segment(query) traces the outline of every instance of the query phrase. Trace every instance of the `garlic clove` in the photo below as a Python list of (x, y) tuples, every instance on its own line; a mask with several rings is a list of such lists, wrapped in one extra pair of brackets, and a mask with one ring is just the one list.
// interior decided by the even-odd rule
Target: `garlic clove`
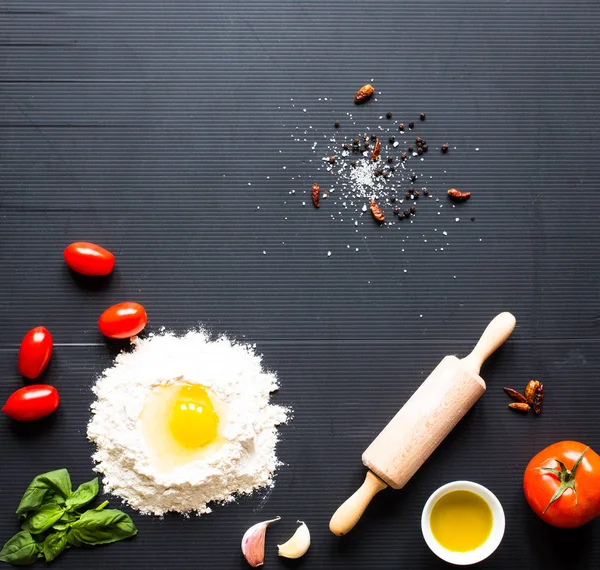
[(278, 552), (279, 556), (294, 559), (299, 558), (307, 552), (310, 546), (311, 540), (309, 529), (305, 523), (301, 521), (297, 521), (300, 525), (290, 539), (282, 545), (278, 545)]
[(251, 567), (257, 567), (263, 565), (264, 561), (265, 539), (266, 530), (269, 524), (280, 520), (279, 516), (274, 519), (263, 521), (254, 525), (247, 530), (242, 539), (241, 546), (242, 553)]

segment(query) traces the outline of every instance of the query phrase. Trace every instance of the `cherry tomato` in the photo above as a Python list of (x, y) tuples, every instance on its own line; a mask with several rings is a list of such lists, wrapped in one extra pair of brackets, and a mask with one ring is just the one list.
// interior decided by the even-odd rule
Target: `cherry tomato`
[(590, 448), (581, 443), (573, 441), (561, 441), (548, 447), (536, 455), (527, 466), (524, 476), (524, 490), (527, 501), (536, 514), (546, 522), (556, 527), (569, 528), (579, 527), (600, 515), (600, 456)]
[(119, 339), (129, 338), (136, 335), (143, 330), (146, 325), (148, 320), (146, 312), (142, 305), (134, 302), (124, 302), (112, 306), (102, 313), (99, 319), (98, 324), (100, 331), (106, 336), (110, 338)]
[(53, 340), (51, 334), (46, 328), (39, 326), (31, 330), (26, 334), (21, 343), (18, 358), (18, 370), (24, 376), (30, 379), (37, 378), (47, 366), (51, 357), (53, 346)]
[(52, 413), (56, 410), (59, 404), (60, 400), (58, 392), (53, 386), (42, 384), (37, 384), (24, 387), (14, 392), (8, 399), (2, 409), (3, 412), (13, 419), (20, 421), (34, 421)]
[(109, 274), (113, 271), (115, 260), (114, 255), (109, 251), (95, 244), (88, 242), (76, 242), (69, 245), (64, 251), (64, 258), (68, 266), (73, 270), (81, 274), (88, 276), (105, 276)]

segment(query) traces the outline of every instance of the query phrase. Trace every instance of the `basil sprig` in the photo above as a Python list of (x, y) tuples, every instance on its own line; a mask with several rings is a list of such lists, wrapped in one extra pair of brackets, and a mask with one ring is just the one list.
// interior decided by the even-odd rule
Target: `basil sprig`
[(97, 478), (82, 484), (73, 492), (69, 474), (66, 468), (37, 475), (26, 490), (15, 512), (21, 521), (21, 531), (14, 535), (4, 546), (0, 552), (0, 561), (18, 565), (29, 565), (40, 559), (51, 562), (66, 549), (74, 546), (107, 544), (135, 536), (137, 530), (129, 515), (118, 510), (105, 508), (109, 501), (104, 502), (96, 508), (81, 512), (84, 507), (94, 500), (100, 490)]

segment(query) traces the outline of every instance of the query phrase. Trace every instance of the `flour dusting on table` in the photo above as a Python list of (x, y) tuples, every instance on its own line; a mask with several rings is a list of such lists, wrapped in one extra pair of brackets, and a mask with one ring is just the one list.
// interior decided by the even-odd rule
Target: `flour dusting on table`
[[(234, 501), (236, 496), (252, 493), (255, 489), (272, 486), (274, 473), (279, 463), (276, 456), (277, 426), (288, 421), (290, 410), (270, 403), (270, 394), (279, 388), (276, 375), (263, 369), (261, 358), (251, 346), (236, 343), (223, 336), (212, 342), (204, 331), (192, 331), (181, 337), (168, 333), (142, 340), (134, 339), (134, 350), (117, 355), (113, 366), (105, 370), (92, 389), (98, 399), (91, 406), (93, 415), (87, 430), (88, 438), (98, 446), (93, 458), (98, 472), (102, 474), (105, 490), (120, 497), (132, 507), (143, 513), (161, 515), (169, 511), (200, 514), (211, 512), (209, 503)], [(221, 426), (222, 443), (217, 451), (166, 471), (157, 469), (144, 436), (140, 419), (147, 396), (153, 389), (180, 381), (193, 385), (201, 385), (215, 395), (227, 408), (227, 415)]]

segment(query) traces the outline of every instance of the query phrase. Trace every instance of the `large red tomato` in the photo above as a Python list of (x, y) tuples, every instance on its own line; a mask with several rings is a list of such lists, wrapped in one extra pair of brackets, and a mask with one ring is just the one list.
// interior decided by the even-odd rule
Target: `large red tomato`
[(146, 325), (148, 320), (147, 315), (143, 306), (134, 302), (124, 302), (109, 307), (99, 318), (98, 325), (101, 332), (107, 337), (117, 339), (125, 339), (137, 335)]
[(58, 406), (60, 401), (58, 391), (50, 385), (38, 384), (24, 387), (14, 392), (8, 399), (2, 409), (2, 411), (15, 420), (24, 421), (33, 421), (41, 418), (55, 411)]
[(109, 251), (95, 244), (88, 242), (76, 242), (69, 245), (64, 251), (64, 258), (68, 266), (73, 270), (81, 274), (88, 276), (105, 276), (111, 273), (114, 267), (115, 261), (114, 255)]
[(573, 441), (562, 441), (548, 447), (536, 455), (527, 466), (524, 476), (524, 488), (526, 499), (536, 514), (546, 522), (557, 527), (570, 528), (578, 527), (600, 515), (600, 456), (590, 448), (581, 443)]
[(48, 364), (51, 357), (53, 346), (53, 340), (51, 334), (46, 328), (39, 326), (31, 330), (26, 334), (21, 343), (18, 358), (18, 370), (24, 376), (30, 379), (36, 378), (41, 374)]

